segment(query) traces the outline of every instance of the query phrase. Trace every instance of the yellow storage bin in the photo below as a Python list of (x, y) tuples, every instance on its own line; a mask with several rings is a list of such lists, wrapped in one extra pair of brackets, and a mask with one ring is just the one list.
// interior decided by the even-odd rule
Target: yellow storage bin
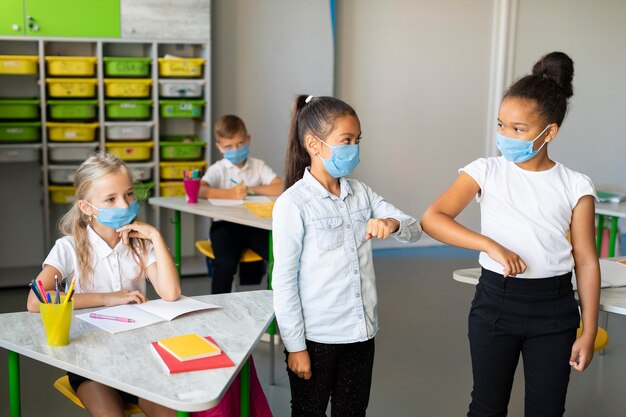
[(150, 96), (150, 87), (152, 83), (152, 79), (104, 79), (105, 91), (107, 97), (126, 97), (141, 98)]
[(20, 74), (24, 75), (29, 74), (37, 74), (38, 57), (26, 55), (24, 56), (4, 55), (0, 55), (0, 74)]
[(47, 122), (48, 132), (48, 136), (51, 141), (78, 142), (87, 142), (95, 140), (95, 132), (99, 125), (98, 123), (65, 123)]
[(45, 59), (47, 63), (47, 71), (48, 75), (57, 76), (95, 76), (95, 71), (96, 57), (68, 56), (47, 56)]
[(182, 181), (172, 181), (168, 182), (160, 182), (160, 196), (167, 197), (181, 197), (185, 196), (184, 186)]
[(198, 161), (194, 162), (160, 162), (160, 174), (162, 179), (169, 180), (183, 179), (183, 171), (201, 170), (203, 171), (207, 165), (205, 161)]
[(112, 143), (110, 142), (106, 144), (107, 151), (112, 154), (125, 161), (146, 161), (151, 159), (153, 144), (152, 142), (118, 142)]
[(49, 188), (50, 198), (52, 203), (59, 204), (67, 204), (74, 203), (76, 199), (76, 191), (74, 186), (68, 185), (50, 185)]
[(96, 94), (97, 79), (87, 79), (73, 78), (57, 79), (51, 78), (45, 80), (48, 85), (48, 92), (50, 97), (94, 97)]
[(202, 67), (206, 59), (198, 58), (158, 58), (159, 66), (159, 72), (160, 76), (169, 77), (202, 77)]

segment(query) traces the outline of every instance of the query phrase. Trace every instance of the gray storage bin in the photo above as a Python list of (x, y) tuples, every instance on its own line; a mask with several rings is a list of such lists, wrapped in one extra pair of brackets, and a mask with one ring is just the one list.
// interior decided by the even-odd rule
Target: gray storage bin
[(120, 123), (105, 123), (106, 135), (107, 140), (147, 140), (152, 138), (152, 130), (153, 122), (122, 122)]
[(128, 163), (127, 165), (133, 174), (133, 176), (135, 181), (142, 181), (142, 182), (151, 180), (153, 176), (153, 172), (154, 164), (152, 163)]
[(73, 184), (76, 171), (79, 167), (76, 165), (49, 165), (49, 179), (51, 183), (58, 184)]
[(48, 144), (49, 158), (51, 162), (82, 162), (95, 152), (98, 145), (97, 143), (90, 143), (86, 144)]
[(5, 145), (0, 145), (0, 162), (36, 162), (40, 160), (40, 147), (24, 147)]
[(159, 80), (159, 95), (162, 97), (182, 97), (197, 98), (202, 97), (204, 82), (203, 80)]

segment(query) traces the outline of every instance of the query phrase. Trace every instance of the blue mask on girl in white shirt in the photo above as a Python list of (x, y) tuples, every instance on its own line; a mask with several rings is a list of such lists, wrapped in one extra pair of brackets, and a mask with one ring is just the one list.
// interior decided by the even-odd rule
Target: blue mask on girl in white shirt
[(128, 207), (118, 207), (98, 208), (85, 201), (90, 206), (98, 210), (98, 216), (96, 220), (100, 223), (116, 230), (132, 222), (140, 210), (140, 207), (137, 200), (133, 200)]
[(533, 145), (536, 140), (540, 138), (550, 125), (548, 125), (538, 136), (531, 141), (506, 137), (498, 132), (496, 133), (497, 139), (497, 146), (504, 158), (512, 162), (521, 163), (529, 160), (535, 156), (547, 142), (544, 142), (537, 150), (533, 150)]

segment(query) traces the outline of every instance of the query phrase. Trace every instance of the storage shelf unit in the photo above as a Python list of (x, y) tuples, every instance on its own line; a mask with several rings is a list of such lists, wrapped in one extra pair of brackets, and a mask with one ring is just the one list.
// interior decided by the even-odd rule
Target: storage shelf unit
[[(210, 41), (179, 41), (131, 39), (24, 38), (14, 37), (0, 37), (0, 55), (27, 55), (38, 57), (36, 74), (3, 74), (0, 69), (0, 99), (38, 100), (38, 116), (25, 119), (0, 119), (0, 136), (3, 123), (29, 123), (35, 125), (40, 137), (35, 143), (0, 141), (0, 192), (12, 191), (18, 195), (10, 198), (11, 204), (19, 205), (20, 199), (37, 203), (20, 209), (0, 208), (0, 230), (12, 232), (13, 214), (21, 216), (18, 222), (27, 228), (15, 232), (25, 235), (24, 242), (37, 242), (27, 251), (18, 245), (9, 245), (5, 239), (0, 252), (0, 286), (20, 285), (33, 277), (5, 277), (8, 272), (38, 267), (58, 236), (56, 230), (58, 219), (68, 210), (68, 204), (61, 204), (64, 186), (71, 186), (72, 172), (84, 158), (95, 150), (107, 149), (124, 157), (131, 168), (136, 169), (146, 185), (135, 189), (140, 200), (149, 188), (153, 196), (170, 195), (182, 192), (182, 185), (175, 185), (177, 172), (166, 164), (182, 159), (161, 156), (161, 143), (171, 144), (172, 139), (194, 138), (209, 145), (211, 137), (210, 102)], [(171, 227), (159, 210), (153, 210), (142, 201), (142, 219), (158, 226), (168, 240)], [(170, 56), (199, 59), (190, 63), (196, 66), (192, 77), (178, 76), (183, 60), (174, 61), (169, 69), (159, 70), (159, 60)], [(86, 57), (84, 72), (72, 73), (73, 63), (59, 65), (50, 74), (51, 56)], [(192, 155), (178, 152), (183, 160), (195, 167), (210, 160), (210, 146), (197, 145), (201, 151)], [(195, 234), (206, 233), (206, 221), (197, 221)], [(138, 58), (134, 61), (111, 64), (111, 57)], [(79, 84), (91, 85), (96, 91), (81, 94)], [(167, 178), (161, 178), (161, 162), (165, 163)], [(12, 175), (13, 171), (30, 173), (21, 177)], [(89, 73), (89, 62), (95, 66)]]

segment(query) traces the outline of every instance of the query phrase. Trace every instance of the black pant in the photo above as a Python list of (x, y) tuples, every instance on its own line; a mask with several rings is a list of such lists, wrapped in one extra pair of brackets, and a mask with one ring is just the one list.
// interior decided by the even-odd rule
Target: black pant
[[(268, 261), (269, 247), (269, 231), (224, 221), (216, 221), (211, 225), (210, 237), (215, 257), (212, 284), (212, 294), (227, 293), (231, 292), (233, 277), (237, 270), (240, 258), (245, 249), (251, 249), (264, 259)], [(265, 272), (265, 261), (242, 264), (240, 271), (240, 281), (242, 285), (252, 285), (259, 284)]]
[(332, 398), (331, 417), (340, 417), (365, 416), (369, 400), (375, 347), (374, 338), (367, 341), (347, 344), (323, 344), (306, 340), (307, 349), (311, 362), (312, 377), (308, 381), (300, 378), (287, 367), (291, 391), (292, 417), (317, 417), (324, 416), (328, 405), (329, 399)]
[(468, 416), (506, 416), (515, 371), (521, 353), (523, 357), (525, 382), (525, 417), (563, 416), (570, 371), (569, 360), (580, 318), (571, 283), (571, 272), (562, 276), (542, 279), (505, 278), (501, 275), (483, 269), (469, 315), (469, 337), (472, 361), (474, 384)]

